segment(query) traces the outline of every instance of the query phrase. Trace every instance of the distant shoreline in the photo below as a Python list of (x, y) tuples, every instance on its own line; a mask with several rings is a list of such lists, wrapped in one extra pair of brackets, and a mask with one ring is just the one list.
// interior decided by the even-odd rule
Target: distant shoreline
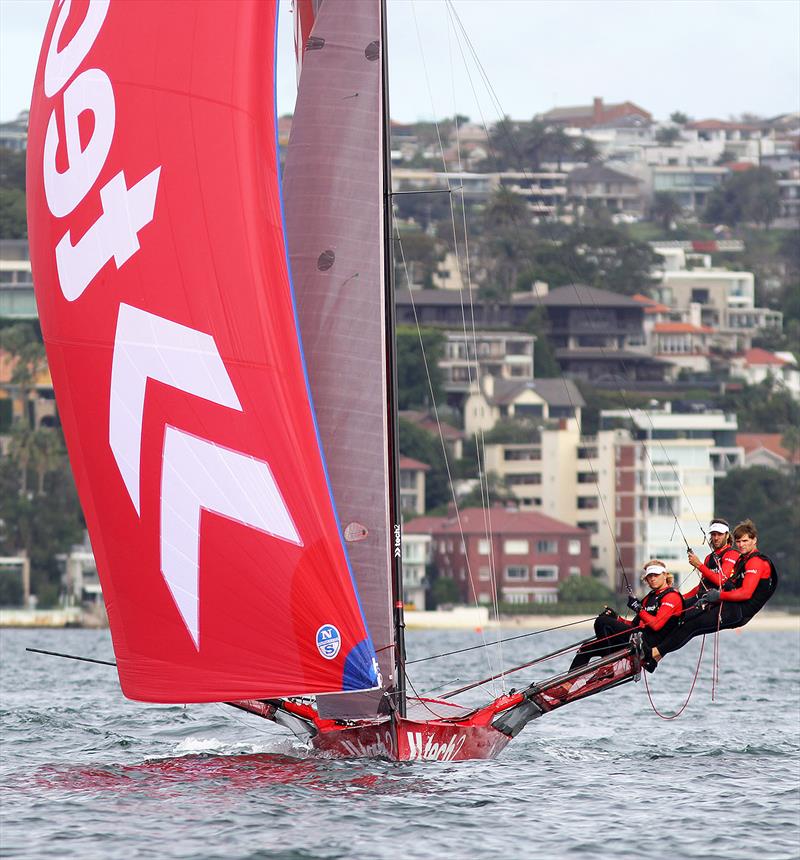
[[(530, 615), (528, 616), (509, 616), (501, 617), (499, 624), (501, 629), (512, 629), (516, 628), (533, 629), (544, 629), (572, 624), (577, 628), (590, 628), (592, 623), (579, 616), (555, 615)], [(749, 630), (770, 631), (787, 631), (800, 633), (800, 614), (778, 611), (769, 612), (765, 611), (755, 616), (747, 625)], [(497, 626), (490, 622), (488, 626)]]

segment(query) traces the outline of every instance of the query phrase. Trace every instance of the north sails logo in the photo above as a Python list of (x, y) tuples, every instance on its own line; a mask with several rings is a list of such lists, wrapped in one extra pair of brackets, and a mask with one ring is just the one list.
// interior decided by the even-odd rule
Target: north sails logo
[(317, 631), (316, 636), (316, 642), (317, 648), (322, 657), (328, 660), (334, 659), (339, 652), (341, 645), (341, 636), (337, 628), (330, 624), (322, 625)]
[(426, 734), (424, 742), (422, 732), (410, 732), (406, 732), (409, 748), (409, 760), (452, 761), (460, 751), (466, 741), (466, 735), (454, 736), (446, 743), (436, 743), (433, 734)]

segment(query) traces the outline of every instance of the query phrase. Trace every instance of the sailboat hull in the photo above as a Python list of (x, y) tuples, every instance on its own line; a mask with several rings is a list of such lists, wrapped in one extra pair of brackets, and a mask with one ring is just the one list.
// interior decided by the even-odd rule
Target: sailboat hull
[(464, 721), (455, 723), (447, 721), (417, 721), (398, 719), (393, 726), (389, 719), (382, 723), (355, 726), (320, 732), (311, 742), (315, 749), (335, 757), (352, 758), (356, 757), (383, 758), (394, 761), (458, 761), (495, 758), (512, 738), (487, 724), (480, 724)]

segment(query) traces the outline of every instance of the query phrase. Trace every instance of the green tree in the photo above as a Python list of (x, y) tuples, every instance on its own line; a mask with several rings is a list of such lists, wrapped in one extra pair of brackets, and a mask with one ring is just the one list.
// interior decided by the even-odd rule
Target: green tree
[(27, 238), (27, 222), (25, 193), (14, 189), (0, 188), (0, 237), (12, 239)]
[(429, 594), (433, 609), (440, 606), (452, 604), (457, 604), (461, 602), (461, 597), (457, 583), (451, 577), (437, 576), (433, 581)]
[(733, 524), (749, 518), (754, 521), (759, 531), (758, 548), (771, 558), (778, 569), (781, 580), (775, 600), (779, 602), (797, 603), (800, 596), (800, 561), (796, 549), (796, 536), (800, 531), (800, 510), (797, 478), (766, 467), (753, 467), (734, 470), (715, 482), (715, 512)]
[(401, 453), (429, 465), (431, 470), (426, 473), (426, 491), (425, 495), (426, 509), (431, 509), (449, 503), (452, 497), (447, 472), (445, 457), (440, 439), (427, 431), (404, 419), (399, 420), (399, 445)]
[(421, 230), (416, 229), (403, 229), (400, 234), (400, 247), (395, 253), (395, 283), (403, 287), (420, 284), (424, 287), (429, 289), (433, 287), (432, 277), (446, 253), (446, 247), (440, 243), (433, 237)]
[(670, 116), (670, 121), (677, 125), (684, 125), (689, 122), (689, 118), (686, 113), (676, 110)]
[(650, 209), (650, 218), (660, 223), (665, 231), (669, 232), (672, 228), (673, 222), (682, 214), (682, 208), (677, 198), (674, 194), (667, 192), (655, 192)]
[[(444, 352), (444, 336), (439, 330), (428, 328), (417, 329), (411, 326), (398, 326), (396, 332), (396, 355), (398, 386), (398, 409), (405, 410), (418, 408), (427, 409), (444, 401), (442, 387), (442, 374), (439, 364)], [(424, 347), (424, 356), (420, 342), (420, 338)], [(433, 402), (431, 402), (431, 387), (433, 391)]]
[(769, 378), (756, 385), (744, 385), (740, 391), (727, 393), (722, 399), (721, 406), (728, 412), (735, 412), (738, 416), (740, 432), (773, 433), (782, 433), (789, 428), (800, 425), (800, 406), (786, 390), (775, 385)]
[(655, 135), (655, 140), (660, 144), (666, 146), (671, 146), (681, 139), (681, 130), (676, 126), (665, 126), (657, 129)]
[(704, 215), (705, 220), (712, 223), (734, 226), (748, 222), (762, 225), (766, 229), (779, 213), (780, 207), (780, 193), (775, 174), (768, 167), (755, 167), (744, 171), (732, 173), (723, 183), (709, 194)]
[(538, 378), (556, 378), (561, 376), (561, 369), (555, 356), (555, 352), (549, 339), (550, 325), (546, 309), (540, 306), (531, 311), (521, 329), (525, 332), (532, 335), (536, 338), (534, 342), (534, 375)]
[(615, 593), (600, 581), (593, 577), (571, 576), (561, 582), (558, 589), (560, 602), (594, 602), (600, 605), (607, 603), (613, 605), (616, 598)]

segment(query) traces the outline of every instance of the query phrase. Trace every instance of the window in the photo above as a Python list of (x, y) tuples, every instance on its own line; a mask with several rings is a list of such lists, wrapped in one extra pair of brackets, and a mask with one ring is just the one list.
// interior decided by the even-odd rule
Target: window
[(648, 513), (663, 516), (680, 516), (680, 500), (677, 498), (673, 498), (661, 496), (650, 496), (647, 500)]
[(568, 551), (569, 555), (579, 555), (581, 551), (581, 544), (580, 540), (576, 539), (570, 539), (568, 542)]
[(597, 534), (599, 530), (598, 523), (593, 521), (583, 521), (577, 523), (577, 526), (587, 531), (592, 534)]
[(539, 604), (552, 604), (558, 602), (558, 596), (556, 592), (541, 592), (534, 595), (534, 601)]
[(416, 472), (409, 470), (400, 470), (400, 489), (416, 489)]
[(577, 503), (578, 501), (577, 507), (580, 509), (597, 509), (599, 506), (599, 500), (595, 497), (578, 497)]
[(512, 539), (504, 541), (504, 553), (508, 555), (527, 555), (529, 551), (529, 543), (527, 540), (519, 539)]
[(485, 539), (480, 539), (478, 543), (478, 555), (490, 555), (490, 542)]
[(579, 576), (581, 575), (581, 571), (579, 567), (575, 566), (571, 566), (569, 569), (569, 576)]
[(534, 570), (534, 579), (540, 581), (557, 581), (558, 577), (558, 568), (554, 566), (536, 566)]
[(504, 601), (510, 604), (524, 604), (529, 602), (529, 595), (526, 593), (510, 593), (504, 596)]
[(446, 551), (446, 545), (445, 541), (440, 540), (438, 543), (438, 552), (444, 554)]
[(549, 554), (556, 553), (558, 549), (557, 541), (551, 540), (539, 540), (537, 543), (537, 552), (541, 554)]
[(479, 567), (479, 579), (482, 581), (491, 581), (492, 576), (491, 575), (491, 569), (488, 567)]
[(529, 570), (527, 566), (507, 566), (505, 569), (505, 576), (507, 580), (513, 580), (520, 581), (528, 579)]
[(463, 540), (462, 539), (459, 543), (459, 550), (460, 554), (465, 555), (466, 551), (465, 544)]

